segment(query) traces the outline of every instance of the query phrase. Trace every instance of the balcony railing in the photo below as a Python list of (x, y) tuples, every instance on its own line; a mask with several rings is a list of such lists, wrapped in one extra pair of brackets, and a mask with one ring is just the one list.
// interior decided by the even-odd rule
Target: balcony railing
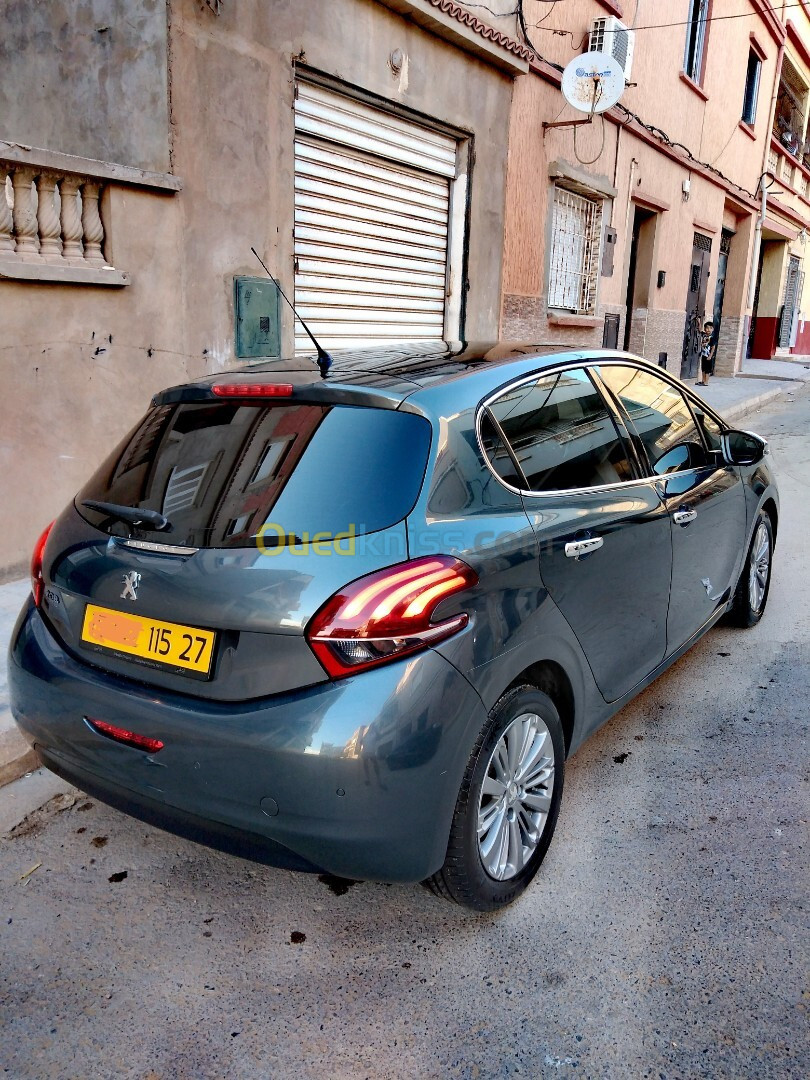
[(771, 142), (768, 154), (768, 169), (782, 185), (805, 199), (810, 199), (810, 161), (802, 160), (792, 154), (774, 137)]
[(128, 167), (0, 142), (0, 279), (120, 286), (130, 284), (128, 272), (114, 266), (106, 256), (109, 238), (104, 219), (105, 193), (112, 185), (131, 184), (171, 192), (179, 190), (181, 184), (178, 178), (165, 174), (150, 173)]

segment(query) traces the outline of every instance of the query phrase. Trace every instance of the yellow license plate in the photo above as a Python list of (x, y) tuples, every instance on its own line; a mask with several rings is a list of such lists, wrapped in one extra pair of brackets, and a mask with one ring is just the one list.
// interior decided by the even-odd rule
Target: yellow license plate
[(144, 661), (165, 665), (207, 675), (210, 670), (215, 639), (215, 632), (194, 627), (156, 620), (129, 613), (108, 609), (90, 604), (86, 608), (82, 632), (82, 641), (107, 649), (140, 658)]

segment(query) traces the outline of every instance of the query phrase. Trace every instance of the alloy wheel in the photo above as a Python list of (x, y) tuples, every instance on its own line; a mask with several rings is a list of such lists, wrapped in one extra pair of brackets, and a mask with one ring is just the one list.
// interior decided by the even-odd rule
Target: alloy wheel
[(749, 569), (749, 601), (751, 609), (755, 613), (759, 611), (763, 604), (767, 589), (770, 570), (771, 552), (771, 545), (769, 532), (764, 522), (760, 521), (752, 544)]
[(537, 847), (548, 817), (554, 783), (554, 750), (549, 729), (541, 717), (534, 713), (524, 713), (515, 718), (502, 733), (492, 752), (485, 774), (479, 801), (477, 829), (479, 854), (484, 868), (489, 876), (497, 880), (508, 880), (521, 872)]

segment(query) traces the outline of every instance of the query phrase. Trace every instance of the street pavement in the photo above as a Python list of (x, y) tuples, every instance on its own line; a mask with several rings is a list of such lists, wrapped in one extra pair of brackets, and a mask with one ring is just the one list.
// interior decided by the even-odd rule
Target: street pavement
[[(455, 908), (415, 886), (387, 886), (300, 875), (251, 864), (159, 832), (68, 789), (0, 839), (0, 1064), (13, 1078), (317, 1078), (504, 1077), (805, 1080), (810, 1073), (807, 898), (808, 702), (810, 698), (810, 586), (805, 543), (810, 527), (810, 392), (805, 389), (746, 422), (769, 438), (783, 501), (769, 611), (753, 631), (717, 628), (595, 735), (569, 762), (559, 827), (542, 872), (523, 899), (500, 915), (480, 916)], [(8, 806), (37, 776), (0, 789), (0, 822), (20, 819)]]

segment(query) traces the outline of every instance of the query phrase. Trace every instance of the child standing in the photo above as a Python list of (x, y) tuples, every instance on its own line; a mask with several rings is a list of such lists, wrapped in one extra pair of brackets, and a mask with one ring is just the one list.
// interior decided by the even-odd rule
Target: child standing
[(707, 320), (704, 324), (703, 332), (701, 336), (700, 355), (701, 377), (696, 381), (696, 385), (703, 386), (708, 386), (709, 376), (713, 373), (714, 361), (716, 350), (716, 345), (712, 341), (714, 326), (712, 320)]

